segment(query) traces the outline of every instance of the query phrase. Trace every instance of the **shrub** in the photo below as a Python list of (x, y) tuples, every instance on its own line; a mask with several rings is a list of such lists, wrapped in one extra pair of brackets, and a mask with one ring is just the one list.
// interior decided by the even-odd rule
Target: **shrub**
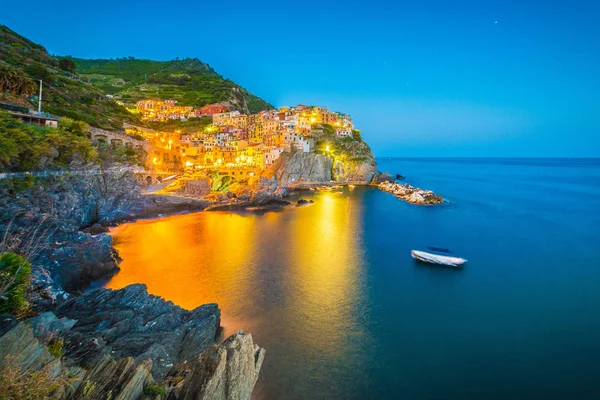
[(146, 386), (143, 391), (144, 394), (154, 396), (160, 395), (162, 397), (167, 395), (166, 390), (163, 386), (155, 384), (151, 384), (151, 385)]
[(21, 370), (14, 362), (6, 362), (0, 372), (0, 398), (4, 400), (18, 400), (25, 399), (29, 400), (40, 399), (45, 399), (60, 387), (70, 383), (62, 378), (53, 379), (50, 374), (50, 365), (36, 371)]
[(64, 342), (62, 338), (57, 338), (55, 339), (49, 343), (48, 348), (49, 352), (57, 358), (61, 358), (63, 356), (64, 352)]
[(0, 313), (19, 314), (27, 310), (28, 304), (25, 295), (27, 287), (30, 281), (31, 271), (31, 264), (23, 257), (14, 253), (5, 253), (0, 256)]

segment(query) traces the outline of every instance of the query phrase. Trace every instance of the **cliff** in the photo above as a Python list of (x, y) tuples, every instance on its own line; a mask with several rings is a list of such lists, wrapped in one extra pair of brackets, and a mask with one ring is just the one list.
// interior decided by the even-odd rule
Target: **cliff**
[(369, 184), (377, 173), (377, 166), (373, 157), (363, 157), (357, 158), (342, 156), (335, 157), (324, 154), (296, 152), (292, 154), (283, 154), (266, 173), (269, 176), (273, 176), (280, 185), (290, 186), (306, 184), (328, 184), (331, 182), (342, 183)]
[[(54, 399), (138, 399), (145, 393), (162, 393), (172, 399), (249, 399), (259, 374), (265, 351), (253, 343), (252, 335), (234, 334), (222, 344), (214, 344), (220, 321), (220, 311), (215, 304), (203, 305), (189, 312), (158, 297), (149, 295), (144, 285), (133, 285), (121, 290), (98, 289), (64, 303), (55, 310), (18, 323), (14, 319), (4, 318), (0, 327), (0, 375), (16, 377), (12, 382), (0, 381), (0, 390), (7, 391), (25, 383), (24, 378), (33, 376), (39, 392), (32, 393), (33, 385), (21, 388), (21, 396), (29, 390), (33, 398), (42, 397), (50, 388)], [(65, 343), (59, 353), (50, 343)]]
[[(35, 287), (39, 287), (52, 298), (63, 294), (63, 289), (69, 292), (77, 292), (84, 289), (94, 280), (107, 277), (118, 271), (118, 256), (111, 245), (111, 237), (102, 233), (107, 231), (107, 226), (115, 222), (141, 217), (152, 217), (164, 213), (201, 210), (209, 203), (205, 201), (178, 197), (142, 194), (141, 185), (133, 173), (125, 170), (121, 172), (111, 172), (101, 175), (48, 177), (42, 178), (8, 179), (0, 181), (0, 231), (9, 233), (14, 250), (22, 250), (27, 245), (29, 236), (34, 230), (39, 238), (40, 244), (32, 260)], [(80, 231), (91, 225), (93, 229)]]

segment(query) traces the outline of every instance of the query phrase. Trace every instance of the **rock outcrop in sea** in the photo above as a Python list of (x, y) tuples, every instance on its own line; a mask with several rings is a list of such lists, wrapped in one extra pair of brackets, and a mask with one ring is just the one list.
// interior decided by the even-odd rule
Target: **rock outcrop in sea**
[[(25, 321), (17, 322), (7, 317), (1, 324), (0, 337), (0, 368), (19, 368), (28, 375), (42, 370), (49, 380), (60, 378), (53, 394), (54, 399), (138, 399), (148, 387), (164, 392), (171, 399), (249, 399), (259, 374), (265, 351), (253, 343), (252, 336), (240, 332), (230, 337), (221, 344), (215, 344), (221, 313), (215, 304), (201, 306), (191, 311), (187, 311), (161, 298), (148, 294), (144, 285), (132, 285), (120, 290), (98, 289), (63, 303), (53, 312), (47, 312)], [(58, 339), (64, 341), (64, 355), (51, 354), (47, 343)]]
[(443, 199), (442, 196), (436, 194), (429, 190), (420, 189), (407, 184), (402, 184), (395, 182), (386, 181), (378, 184), (377, 187), (382, 190), (393, 194), (400, 199), (408, 202), (414, 204), (430, 205), (443, 203)]

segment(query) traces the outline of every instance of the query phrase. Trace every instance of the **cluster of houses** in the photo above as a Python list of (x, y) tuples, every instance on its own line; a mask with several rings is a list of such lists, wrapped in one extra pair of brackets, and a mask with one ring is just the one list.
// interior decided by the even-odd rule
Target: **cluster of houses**
[(226, 103), (209, 104), (199, 109), (195, 109), (191, 106), (178, 106), (176, 100), (167, 100), (163, 101), (157, 100), (141, 100), (136, 103), (136, 111), (141, 114), (142, 121), (160, 121), (164, 122), (170, 120), (186, 120), (193, 117), (208, 116), (229, 111), (230, 105)]
[[(176, 160), (186, 167), (194, 169), (211, 168), (252, 171), (253, 173), (270, 167), (284, 151), (296, 151), (309, 152), (314, 150), (313, 127), (318, 124), (329, 124), (334, 128), (337, 137), (352, 137), (353, 123), (349, 115), (337, 112), (330, 112), (326, 107), (310, 107), (302, 105), (295, 107), (283, 107), (278, 110), (263, 111), (256, 114), (246, 115), (236, 111), (230, 111), (227, 103), (208, 105), (197, 111), (212, 116), (212, 124), (205, 127), (203, 131), (194, 133), (153, 135), (150, 139), (156, 141), (155, 147), (169, 150), (162, 152), (162, 157), (152, 157), (155, 164), (166, 163)], [(168, 101), (162, 102), (147, 100), (138, 103), (138, 108), (145, 109), (145, 104), (175, 104)]]

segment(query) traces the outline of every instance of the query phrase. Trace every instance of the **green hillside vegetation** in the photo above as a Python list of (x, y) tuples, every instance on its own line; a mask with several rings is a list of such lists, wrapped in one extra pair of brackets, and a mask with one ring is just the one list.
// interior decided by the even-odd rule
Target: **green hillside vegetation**
[(215, 72), (209, 65), (195, 58), (167, 61), (163, 62), (125, 57), (127, 58), (90, 60), (77, 58), (70, 58), (77, 66), (77, 72), (108, 93), (127, 104), (132, 104), (139, 100), (153, 98), (164, 100), (169, 99), (177, 100), (178, 104), (199, 107), (208, 104), (222, 102), (230, 102), (233, 108), (245, 113), (256, 113), (263, 110), (273, 109), (273, 106)]
[[(217, 73), (208, 65), (197, 59), (190, 59), (167, 61), (138, 60), (131, 57), (108, 60), (88, 60), (76, 58), (51, 56), (44, 47), (18, 34), (4, 25), (0, 25), (0, 101), (15, 103), (35, 109), (40, 78), (44, 82), (43, 111), (59, 116), (83, 121), (92, 126), (112, 130), (121, 128), (124, 121), (143, 126), (138, 114), (132, 114), (123, 106), (117, 103), (117, 99), (130, 105), (138, 100), (151, 98), (160, 99), (176, 99), (180, 105), (202, 106), (206, 104), (228, 101), (233, 108), (246, 113), (253, 113), (273, 108), (270, 104)], [(106, 94), (113, 95), (115, 99), (108, 98)]]
[(7, 112), (0, 112), (0, 171), (5, 172), (33, 171), (47, 169), (66, 169), (76, 167), (83, 167), (90, 163), (97, 165), (108, 165), (118, 162), (130, 164), (141, 164), (145, 155), (143, 151), (125, 147), (114, 147), (103, 143), (95, 144), (89, 140), (88, 127), (84, 122), (63, 118), (58, 129), (41, 127), (25, 123), (13, 118)]
[[(138, 117), (129, 113), (125, 108), (114, 101), (106, 98), (104, 91), (69, 70), (70, 66), (56, 58), (49, 55), (44, 47), (29, 40), (14, 32), (4, 25), (0, 25), (0, 59), (4, 66), (0, 71), (0, 81), (10, 73), (25, 76), (35, 83), (33, 88), (30, 83), (28, 89), (19, 93), (22, 97), (21, 104), (26, 104), (31, 108), (38, 108), (35, 99), (29, 101), (26, 96), (36, 95), (38, 90), (38, 82), (41, 78), (44, 82), (43, 111), (60, 116), (64, 116), (83, 121), (93, 126), (109, 129), (116, 129), (122, 126), (123, 121), (136, 121)], [(12, 102), (13, 98), (4, 96), (0, 92), (0, 100)]]
[[(346, 160), (363, 161), (374, 158), (372, 151), (366, 142), (364, 142), (358, 130), (353, 130), (353, 137), (337, 137), (333, 126), (328, 124), (317, 124), (312, 127), (313, 131), (312, 135), (315, 140), (315, 152), (325, 154)], [(329, 151), (325, 151), (326, 146), (329, 146)]]

